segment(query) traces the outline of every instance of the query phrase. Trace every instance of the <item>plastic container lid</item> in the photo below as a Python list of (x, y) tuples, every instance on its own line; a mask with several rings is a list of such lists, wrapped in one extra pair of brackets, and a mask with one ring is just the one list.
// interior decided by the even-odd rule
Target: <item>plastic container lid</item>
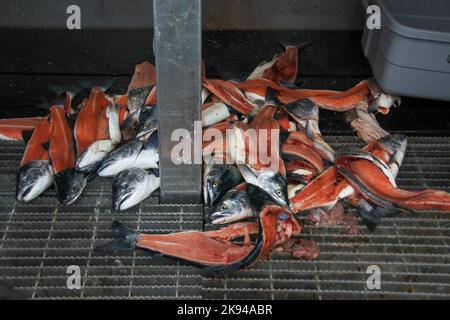
[(386, 26), (394, 32), (406, 37), (435, 41), (446, 42), (450, 42), (450, 0), (393, 0), (363, 0), (362, 2), (365, 7), (369, 5), (378, 5), (381, 10), (381, 15), (382, 25)]

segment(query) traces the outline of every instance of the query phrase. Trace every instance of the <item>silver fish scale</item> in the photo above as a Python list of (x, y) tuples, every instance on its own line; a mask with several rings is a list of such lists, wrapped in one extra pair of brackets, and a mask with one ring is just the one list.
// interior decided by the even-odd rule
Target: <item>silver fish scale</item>
[[(438, 298), (450, 298), (450, 219), (448, 215), (428, 212), (403, 214), (383, 220), (375, 233), (363, 229), (360, 235), (348, 235), (342, 226), (328, 227), (305, 225), (303, 238), (316, 240), (321, 250), (321, 256), (316, 261), (300, 261), (287, 254), (272, 254), (268, 260), (257, 264), (250, 269), (238, 271), (224, 278), (207, 277), (195, 268), (168, 258), (153, 258), (143, 251), (108, 254), (93, 251), (94, 247), (111, 240), (111, 223), (115, 218), (143, 232), (167, 233), (176, 231), (210, 229), (209, 225), (203, 225), (203, 207), (196, 205), (159, 205), (156, 199), (150, 199), (125, 214), (118, 214), (111, 211), (111, 179), (94, 179), (74, 206), (59, 207), (52, 190), (45, 191), (44, 195), (28, 204), (17, 203), (14, 199), (15, 176), (23, 150), (22, 143), (0, 142), (0, 261), (1, 280), (13, 285), (16, 290), (27, 298), (40, 299), (128, 299), (168, 298), (217, 299), (333, 299), (337, 298), (382, 299), (407, 298), (417, 299)], [(399, 185), (408, 189), (437, 188), (450, 191), (450, 137), (410, 137), (407, 154), (397, 180)], [(370, 290), (366, 288), (367, 267), (374, 264), (382, 269), (381, 290)], [(68, 265), (79, 265), (81, 272), (81, 289), (69, 290), (66, 285)], [(334, 147), (341, 145), (361, 146), (356, 137), (330, 136), (325, 139)]]

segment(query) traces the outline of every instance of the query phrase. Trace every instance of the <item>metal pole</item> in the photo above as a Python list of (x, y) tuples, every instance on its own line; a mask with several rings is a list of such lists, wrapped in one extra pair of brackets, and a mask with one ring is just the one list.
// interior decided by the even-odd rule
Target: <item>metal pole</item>
[(201, 84), (201, 0), (154, 0), (154, 49), (156, 61), (157, 85), (157, 94), (159, 113), (159, 145), (160, 153), (161, 203), (196, 203), (200, 202), (202, 170), (201, 164), (193, 164), (194, 156), (194, 147), (192, 144), (191, 155), (192, 164), (177, 164), (172, 161), (172, 148), (180, 142), (171, 140), (172, 133), (177, 129), (186, 129), (194, 141), (194, 121), (200, 120)]

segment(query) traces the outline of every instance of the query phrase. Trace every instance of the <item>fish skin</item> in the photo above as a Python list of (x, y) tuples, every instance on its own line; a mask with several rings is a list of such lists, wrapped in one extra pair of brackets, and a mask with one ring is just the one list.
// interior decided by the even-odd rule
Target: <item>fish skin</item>
[(121, 125), (121, 134), (124, 141), (129, 141), (136, 138), (137, 127), (139, 120), (141, 109), (138, 109), (128, 115), (125, 119)]
[(150, 196), (160, 185), (160, 178), (140, 168), (131, 168), (121, 172), (115, 176), (112, 186), (113, 204), (113, 208), (117, 211), (121, 211), (126, 210), (138, 204)]
[(253, 213), (247, 193), (246, 187), (245, 183), (234, 188), (229, 190), (220, 200), (214, 208), (210, 218), (212, 224), (221, 224), (233, 222), (244, 219), (248, 218), (253, 217)]
[(122, 171), (132, 167), (136, 167), (146, 169), (159, 168), (159, 161), (158, 138), (157, 132), (154, 132), (146, 142), (137, 139), (132, 140), (111, 152), (101, 163), (97, 170), (97, 174), (102, 177), (114, 176)]
[(207, 206), (213, 206), (217, 204), (217, 203), (227, 191), (234, 187), (243, 182), (242, 176), (237, 167), (233, 165), (227, 164), (219, 164), (211, 163), (205, 165), (203, 181), (203, 188), (204, 204)]
[(298, 122), (302, 120), (306, 121), (309, 120), (314, 120), (319, 121), (319, 111), (318, 106), (309, 99), (304, 98), (296, 101), (291, 102), (285, 105), (284, 108), (288, 114)]
[(149, 95), (153, 88), (153, 86), (146, 86), (148, 87), (137, 88), (129, 91), (128, 94), (128, 98), (127, 105), (130, 112), (131, 113), (141, 108), (145, 103)]

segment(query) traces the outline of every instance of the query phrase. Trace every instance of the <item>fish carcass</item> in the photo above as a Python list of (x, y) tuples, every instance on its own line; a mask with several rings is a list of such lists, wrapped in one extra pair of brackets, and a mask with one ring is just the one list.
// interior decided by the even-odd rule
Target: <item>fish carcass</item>
[(69, 205), (73, 203), (80, 196), (86, 185), (86, 178), (84, 174), (76, 170), (76, 159), (74, 142), (72, 130), (69, 124), (68, 117), (63, 106), (52, 106), (50, 109), (50, 116), (52, 127), (49, 142), (49, 152), (54, 172), (54, 178), (58, 199), (62, 204)]
[(53, 170), (48, 149), (44, 146), (49, 144), (50, 136), (52, 128), (49, 117), (47, 117), (42, 119), (40, 123), (35, 128), (28, 142), (22, 159), (17, 177), (16, 197), (18, 201), (23, 201), (27, 202), (32, 200), (41, 194), (53, 184)]

